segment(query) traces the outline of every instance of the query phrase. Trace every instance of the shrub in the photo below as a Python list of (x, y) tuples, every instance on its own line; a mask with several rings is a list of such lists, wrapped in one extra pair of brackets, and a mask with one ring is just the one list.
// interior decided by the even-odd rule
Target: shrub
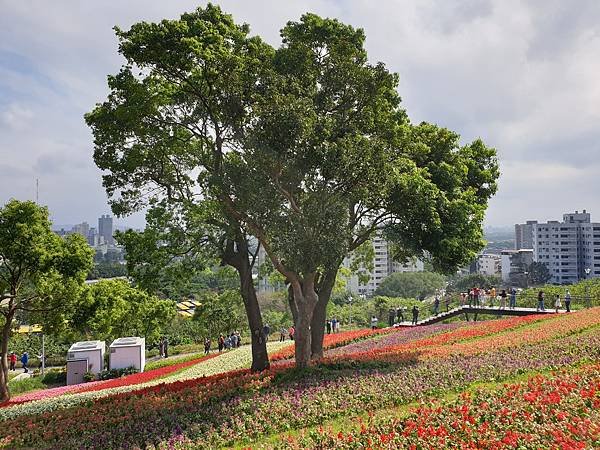
[(131, 366), (126, 368), (105, 370), (100, 372), (99, 376), (100, 380), (107, 380), (112, 379), (119, 378), (126, 375), (130, 375), (139, 372), (136, 368)]
[(87, 371), (83, 376), (84, 381), (86, 382), (90, 382), (95, 380), (96, 379), (96, 375), (94, 373)]

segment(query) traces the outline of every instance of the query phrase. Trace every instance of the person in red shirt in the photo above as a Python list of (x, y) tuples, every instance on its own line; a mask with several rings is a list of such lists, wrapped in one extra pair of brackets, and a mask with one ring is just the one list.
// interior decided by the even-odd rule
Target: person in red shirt
[(17, 355), (13, 352), (11, 352), (10, 356), (9, 354), (10, 370), (15, 371), (16, 369)]
[(295, 329), (293, 325), (289, 328), (288, 333), (289, 335), (291, 340), (294, 340), (294, 337)]

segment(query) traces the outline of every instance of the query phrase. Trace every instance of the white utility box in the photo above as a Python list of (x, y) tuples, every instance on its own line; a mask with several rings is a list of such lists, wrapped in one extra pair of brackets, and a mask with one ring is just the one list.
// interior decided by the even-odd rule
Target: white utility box
[(104, 364), (105, 344), (103, 341), (83, 341), (75, 343), (69, 348), (67, 356), (67, 385), (78, 384), (84, 381), (83, 377), (86, 372), (90, 372), (96, 374), (100, 373), (103, 369)]
[(109, 364), (111, 369), (122, 369), (130, 367), (136, 368), (139, 372), (143, 372), (145, 364), (145, 339), (138, 337), (123, 337), (116, 340), (109, 346), (110, 352), (109, 356), (110, 360)]

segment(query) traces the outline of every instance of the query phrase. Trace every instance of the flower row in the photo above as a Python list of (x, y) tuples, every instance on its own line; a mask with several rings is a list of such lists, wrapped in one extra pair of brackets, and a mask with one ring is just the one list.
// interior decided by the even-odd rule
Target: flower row
[(600, 365), (596, 363), (575, 374), (562, 371), (549, 377), (536, 376), (525, 382), (506, 386), (497, 390), (478, 390), (473, 395), (463, 394), (457, 401), (422, 404), (406, 417), (378, 419), (371, 415), (365, 422), (358, 417), (355, 428), (347, 432), (320, 428), (297, 438), (291, 436), (281, 441), (275, 448), (290, 450), (314, 448), (349, 449), (375, 448), (382, 449), (402, 448), (525, 449), (551, 448), (570, 449), (597, 448), (600, 444)]
[(241, 440), (292, 429), (308, 427), (342, 415), (403, 404), (432, 395), (462, 388), (472, 383), (502, 380), (525, 371), (564, 366), (599, 357), (600, 331), (597, 327), (581, 334), (552, 339), (536, 345), (514, 343), (513, 347), (472, 356), (453, 355), (445, 359), (402, 362), (376, 368), (316, 369), (300, 378), (295, 378), (292, 371), (280, 377), (287, 370), (283, 366), (262, 374), (252, 374), (246, 369), (203, 378), (147, 387), (138, 392), (128, 392), (97, 400), (89, 406), (80, 406), (33, 416), (25, 416), (5, 421), (0, 432), (0, 439), (7, 439), (11, 446), (38, 446), (58, 444), (66, 448), (143, 448), (167, 442), (182, 441), (179, 445), (192, 448), (210, 448), (231, 445)]
[[(155, 386), (206, 377), (248, 367), (251, 362), (251, 349), (249, 346), (221, 354), (210, 355), (210, 357), (204, 358), (199, 362), (183, 363), (177, 370), (188, 367), (188, 369), (166, 376), (154, 377), (147, 381), (134, 380), (128, 383), (129, 377), (123, 378), (120, 384), (117, 380), (106, 380), (114, 382), (115, 386), (106, 387), (98, 383), (99, 389), (94, 389), (95, 386), (90, 386), (88, 390), (86, 385), (76, 387), (83, 390), (76, 392), (68, 392), (64, 395), (60, 395), (53, 397), (43, 397), (36, 401), (10, 404), (5, 408), (0, 409), (0, 421), (24, 415), (43, 413), (71, 407), (104, 397), (136, 391), (142, 391)], [(276, 350), (289, 343), (275, 343), (268, 343), (268, 348)], [(158, 371), (166, 368), (156, 369)]]

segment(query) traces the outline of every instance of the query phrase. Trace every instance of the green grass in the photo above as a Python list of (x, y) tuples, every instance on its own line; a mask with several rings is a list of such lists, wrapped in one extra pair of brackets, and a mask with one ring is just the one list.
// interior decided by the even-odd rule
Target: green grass
[(147, 371), (160, 368), (166, 367), (177, 364), (189, 361), (200, 358), (205, 354), (202, 352), (197, 352), (199, 353), (194, 353), (175, 357), (171, 357), (166, 359), (160, 359), (155, 361), (151, 361), (146, 364), (144, 370)]
[(32, 377), (9, 381), (8, 385), (11, 395), (15, 395), (20, 394), (27, 392), (46, 388), (46, 385), (42, 381), (41, 377), (37, 376), (38, 377)]

